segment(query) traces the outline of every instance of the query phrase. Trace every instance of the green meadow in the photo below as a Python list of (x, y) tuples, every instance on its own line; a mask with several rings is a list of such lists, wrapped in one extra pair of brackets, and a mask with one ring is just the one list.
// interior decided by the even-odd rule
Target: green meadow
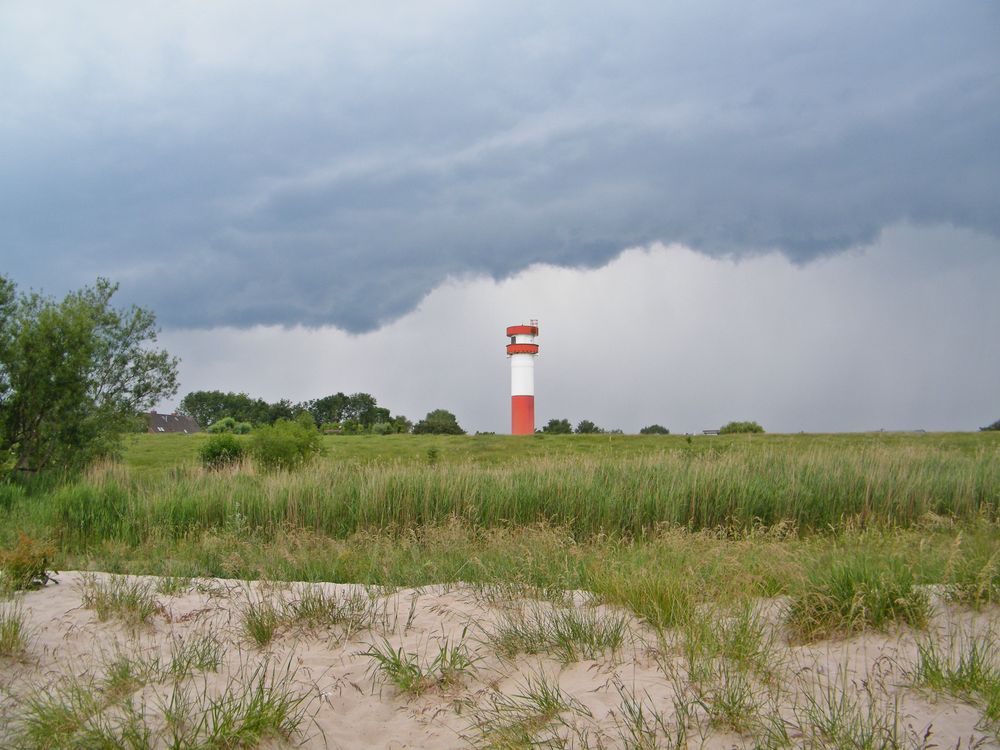
[(53, 545), (55, 566), (129, 573), (371, 583), (404, 587), (452, 581), (511, 582), (544, 588), (589, 589), (610, 602), (624, 603), (653, 623), (668, 624), (702, 599), (806, 594), (821, 584), (822, 573), (841, 563), (861, 576), (905, 575), (916, 584), (943, 584), (957, 597), (979, 605), (995, 601), (1000, 588), (997, 523), (1000, 506), (1000, 433), (876, 433), (837, 435), (640, 436), (325, 436), (322, 456), (294, 472), (264, 472), (249, 464), (213, 472), (199, 466), (196, 452), (207, 436), (131, 436), (120, 458), (76, 477), (0, 486), (4, 545), (11, 548), (21, 533)]
[[(537, 457), (603, 456), (611, 458), (680, 451), (697, 454), (714, 454), (739, 449), (756, 452), (772, 449), (795, 453), (825, 448), (847, 451), (860, 448), (927, 449), (944, 455), (959, 454), (971, 455), (1000, 449), (1000, 432), (914, 433), (890, 432), (823, 434), (773, 434), (712, 436), (694, 435), (643, 436), (614, 434), (509, 436), (504, 435), (449, 436), (427, 435), (392, 435), (324, 436), (325, 461), (377, 461), (398, 460), (419, 462), (426, 459), (428, 449), (437, 448), (441, 461), (504, 464)], [(210, 436), (202, 433), (194, 435), (132, 435), (126, 439), (120, 461), (131, 469), (143, 471), (169, 470), (187, 464), (197, 463), (198, 447)]]

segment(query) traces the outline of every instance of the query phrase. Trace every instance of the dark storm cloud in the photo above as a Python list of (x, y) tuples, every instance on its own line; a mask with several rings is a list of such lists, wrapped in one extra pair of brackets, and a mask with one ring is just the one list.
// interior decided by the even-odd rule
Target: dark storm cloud
[(9, 93), (1, 105), (0, 238), (5, 270), (27, 286), (78, 286), (99, 273), (121, 280), (127, 296), (154, 308), (165, 325), (333, 324), (352, 331), (368, 330), (407, 312), (448, 275), (485, 273), (502, 278), (534, 262), (599, 266), (630, 245), (677, 241), (711, 254), (744, 254), (776, 249), (801, 262), (871, 240), (893, 223), (949, 224), (1000, 236), (1000, 76), (1000, 13), (990, 3), (835, 4), (823, 10), (801, 3), (568, 5), (402, 6), (367, 15), (322, 4), (292, 4), (278, 14), (246, 19), (237, 4), (206, 18), (199, 4), (136, 15), (129, 4), (96, 12), (0, 13), (0, 87)]

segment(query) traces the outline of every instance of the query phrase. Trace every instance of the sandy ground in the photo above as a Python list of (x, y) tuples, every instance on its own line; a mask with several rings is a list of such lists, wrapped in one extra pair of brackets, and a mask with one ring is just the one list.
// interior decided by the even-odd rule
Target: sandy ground
[[(147, 623), (132, 627), (112, 617), (103, 622), (81, 603), (83, 573), (63, 572), (58, 583), (18, 597), (29, 624), (28, 650), (18, 657), (0, 657), (0, 746), (14, 746), (25, 701), (56, 692), (71, 676), (101, 680), (115, 654), (147, 654), (169, 659), (171, 644), (212, 634), (225, 644), (224, 662), (217, 671), (200, 672), (187, 679), (197, 690), (216, 695), (264, 662), (277, 675), (291, 671), (290, 689), (306, 696), (307, 718), (289, 744), (313, 748), (464, 748), (500, 742), (484, 728), (520, 722), (539, 738), (556, 737), (566, 747), (636, 747), (645, 727), (649, 747), (755, 748), (757, 742), (711, 712), (725, 694), (705, 681), (700, 689), (691, 684), (680, 639), (658, 639), (653, 631), (630, 616), (625, 642), (617, 652), (571, 662), (543, 654), (500, 658), (489, 637), (504, 614), (520, 607), (552, 608), (554, 604), (520, 598), (517, 592), (498, 592), (461, 584), (384, 592), (373, 601), (371, 626), (350, 633), (342, 624), (316, 629), (286, 624), (267, 648), (258, 647), (243, 631), (241, 608), (248, 600), (293, 600), (302, 593), (299, 586), (194, 578), (179, 595), (156, 595), (163, 609)], [(1000, 617), (997, 609), (976, 613), (935, 603), (936, 613), (927, 633), (905, 631), (789, 647), (780, 627), (782, 601), (764, 601), (758, 610), (773, 627), (777, 644), (764, 670), (743, 675), (756, 703), (752, 713), (778, 718), (794, 744), (805, 744), (810, 734), (810, 697), (822, 703), (828, 695), (855, 706), (857, 714), (894, 712), (902, 747), (1000, 748), (995, 727), (985, 726), (981, 708), (910, 686), (918, 639), (997, 627)], [(421, 695), (405, 693), (379, 675), (366, 651), (373, 644), (384, 644), (383, 636), (392, 647), (416, 654), (425, 667), (432, 661), (443, 638), (460, 645), (472, 663), (450, 684), (427, 683)], [(522, 697), (541, 681), (558, 686), (570, 706), (553, 719), (533, 716)], [(155, 744), (169, 682), (155, 678), (151, 684), (137, 686), (133, 699), (143, 706)], [(330, 595), (373, 594), (370, 590), (348, 585), (314, 584)], [(588, 605), (586, 595), (577, 593), (566, 603), (601, 614), (625, 614)], [(643, 705), (643, 718), (629, 722), (626, 704), (630, 696)], [(283, 742), (269, 738), (263, 747), (285, 746)], [(688, 716), (678, 715), (678, 705), (687, 706)]]

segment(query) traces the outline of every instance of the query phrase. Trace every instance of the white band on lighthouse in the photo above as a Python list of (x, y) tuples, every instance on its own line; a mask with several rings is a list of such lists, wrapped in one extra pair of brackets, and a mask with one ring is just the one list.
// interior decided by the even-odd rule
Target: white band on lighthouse
[(534, 354), (512, 354), (511, 358), (511, 396), (534, 396)]

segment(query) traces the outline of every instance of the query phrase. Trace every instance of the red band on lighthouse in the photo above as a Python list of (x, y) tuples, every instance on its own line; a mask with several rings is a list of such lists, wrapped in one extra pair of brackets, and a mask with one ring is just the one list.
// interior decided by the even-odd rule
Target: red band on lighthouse
[(525, 396), (512, 396), (512, 434), (517, 435), (526, 435), (533, 434), (535, 429), (534, 410), (534, 396)]
[(530, 325), (520, 325), (507, 327), (507, 332), (510, 342), (506, 347), (511, 367), (511, 384), (512, 434), (517, 435), (533, 434), (535, 428), (534, 413), (534, 361), (539, 349), (535, 339), (538, 334), (537, 321), (532, 320)]

